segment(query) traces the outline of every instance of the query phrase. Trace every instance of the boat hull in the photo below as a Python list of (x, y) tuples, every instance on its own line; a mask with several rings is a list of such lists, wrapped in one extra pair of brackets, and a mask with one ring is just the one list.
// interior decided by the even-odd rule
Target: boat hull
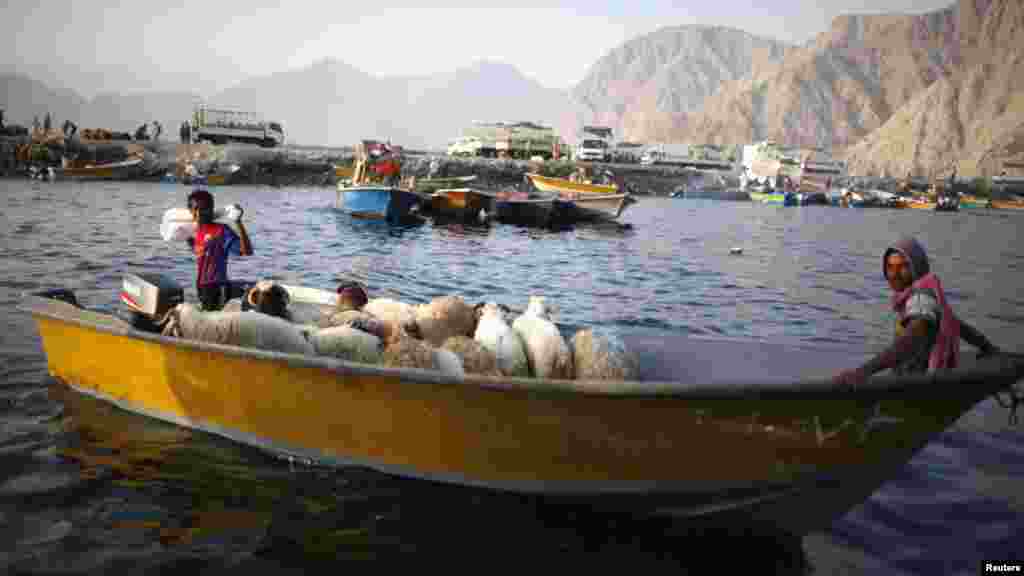
[(467, 221), (477, 221), (489, 219), (495, 212), (495, 199), (493, 195), (478, 190), (466, 188), (458, 189), (444, 189), (434, 192), (430, 197), (430, 214), (436, 218), (443, 218)]
[(583, 222), (605, 220), (614, 220), (620, 217), (624, 210), (630, 205), (636, 201), (632, 196), (624, 194), (596, 194), (592, 195), (578, 195), (572, 200), (561, 200), (565, 205), (566, 217), (572, 222)]
[(339, 187), (338, 191), (339, 203), (339, 209), (357, 218), (384, 220), (391, 222), (406, 220), (411, 217), (413, 209), (419, 205), (421, 197), (415, 193), (410, 191), (388, 186), (357, 186), (353, 187)]
[(550, 194), (539, 197), (531, 197), (524, 193), (514, 193), (510, 194), (501, 194), (496, 197), (494, 205), (496, 220), (502, 223), (528, 227), (550, 227), (558, 223), (561, 207), (556, 205), (557, 196)]
[[(925, 443), (981, 399), (1024, 375), (1024, 366), (1002, 366), (953, 383), (929, 378), (901, 388), (864, 387), (857, 395), (820, 386), (782, 387), (769, 383), (754, 388), (708, 381), (709, 375), (748, 364), (763, 372), (757, 358), (736, 354), (733, 342), (676, 349), (659, 338), (626, 341), (643, 356), (640, 382), (596, 383), (472, 377), (454, 380), (432, 371), (390, 369), (328, 359), (193, 342), (137, 331), (107, 315), (82, 310), (64, 302), (33, 296), (21, 307), (34, 315), (51, 375), (79, 391), (137, 413), (219, 435), (284, 456), (335, 466), (363, 466), (398, 476), (469, 487), (572, 500), (645, 513), (690, 516), (749, 513), (797, 534), (822, 527), (870, 494)], [(812, 364), (837, 358), (799, 350), (807, 374), (823, 368)], [(716, 368), (715, 357), (736, 360)]]
[(750, 192), (750, 196), (752, 201), (768, 204), (775, 204), (782, 205), (785, 201), (786, 195), (781, 193)]

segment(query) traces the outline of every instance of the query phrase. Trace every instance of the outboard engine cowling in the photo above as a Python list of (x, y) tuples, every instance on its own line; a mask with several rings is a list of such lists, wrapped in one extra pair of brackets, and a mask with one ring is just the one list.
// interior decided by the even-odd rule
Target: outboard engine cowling
[(176, 281), (169, 277), (154, 273), (124, 274), (120, 296), (120, 300), (130, 311), (129, 321), (133, 328), (146, 331), (156, 332), (160, 331), (159, 321), (165, 316), (168, 310), (184, 302), (184, 290)]

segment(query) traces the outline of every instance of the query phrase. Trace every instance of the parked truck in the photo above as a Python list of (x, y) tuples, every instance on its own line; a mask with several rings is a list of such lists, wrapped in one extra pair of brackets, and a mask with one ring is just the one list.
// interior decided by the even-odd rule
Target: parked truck
[(256, 113), (200, 105), (195, 108), (191, 124), (191, 137), (194, 142), (209, 142), (217, 144), (224, 144), (228, 142), (240, 142), (257, 144), (266, 147), (274, 147), (284, 144), (283, 128), (279, 122), (265, 121)]

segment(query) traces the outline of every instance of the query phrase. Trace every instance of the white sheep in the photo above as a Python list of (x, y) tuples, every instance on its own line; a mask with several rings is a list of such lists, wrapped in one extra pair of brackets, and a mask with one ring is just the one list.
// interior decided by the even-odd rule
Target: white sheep
[(429, 304), (418, 305), (414, 307), (416, 324), (420, 338), (427, 342), (432, 346), (439, 347), (449, 338), (455, 336), (472, 336), (476, 323), (476, 318), (473, 308), (458, 296), (446, 296), (433, 299)]
[(527, 358), (524, 344), (518, 333), (509, 326), (505, 319), (505, 312), (502, 307), (495, 303), (487, 303), (477, 307), (478, 322), (473, 339), (496, 356), (499, 369), (505, 376), (526, 377), (530, 375), (529, 363)]
[(193, 304), (183, 303), (173, 309), (168, 322), (163, 331), (163, 335), (171, 335), (204, 342), (256, 348), (286, 353), (314, 354), (315, 350), (309, 340), (307, 332), (300, 327), (280, 318), (252, 311), (242, 312), (204, 312)]
[(526, 311), (513, 322), (512, 327), (522, 338), (532, 374), (538, 378), (569, 379), (573, 377), (572, 355), (570, 349), (554, 323), (550, 319), (556, 308), (547, 304), (543, 296), (531, 296)]
[(360, 363), (375, 364), (382, 360), (381, 339), (371, 334), (347, 325), (343, 325), (319, 330), (312, 332), (310, 340), (317, 354), (333, 357)]
[(348, 326), (376, 336), (384, 343), (392, 338), (391, 325), (361, 310), (354, 310), (350, 309), (333, 313), (320, 319), (317, 325), (321, 328), (328, 328), (342, 326)]
[(615, 333), (605, 329), (581, 329), (571, 338), (570, 345), (572, 349), (575, 378), (583, 380), (609, 380), (624, 381), (637, 380), (639, 373), (639, 357), (633, 352), (628, 350), (621, 338)]

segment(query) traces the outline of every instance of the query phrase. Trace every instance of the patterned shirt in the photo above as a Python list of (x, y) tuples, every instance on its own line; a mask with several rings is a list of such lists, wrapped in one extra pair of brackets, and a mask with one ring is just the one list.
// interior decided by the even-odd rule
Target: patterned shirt
[(898, 338), (904, 335), (911, 321), (917, 319), (926, 320), (929, 326), (928, 335), (928, 345), (912, 358), (905, 361), (893, 371), (898, 374), (919, 373), (927, 372), (929, 356), (935, 344), (942, 318), (942, 309), (934, 292), (930, 289), (920, 289), (913, 292), (907, 300), (902, 321), (898, 319), (896, 325), (896, 337)]

